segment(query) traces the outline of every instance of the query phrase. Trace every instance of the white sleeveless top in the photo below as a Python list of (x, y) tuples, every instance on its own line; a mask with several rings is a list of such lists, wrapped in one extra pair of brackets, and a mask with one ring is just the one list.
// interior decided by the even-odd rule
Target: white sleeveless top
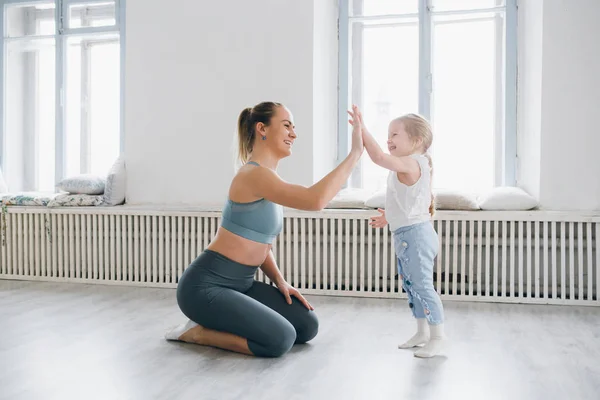
[(402, 227), (409, 226), (414, 224), (431, 220), (431, 216), (429, 212), (431, 201), (431, 179), (429, 161), (425, 155), (415, 155), (410, 156), (418, 162), (421, 170), (421, 175), (417, 182), (411, 186), (407, 186), (399, 181), (396, 172), (390, 171), (387, 182), (387, 187), (385, 207), (386, 218), (389, 224), (390, 230), (393, 232)]

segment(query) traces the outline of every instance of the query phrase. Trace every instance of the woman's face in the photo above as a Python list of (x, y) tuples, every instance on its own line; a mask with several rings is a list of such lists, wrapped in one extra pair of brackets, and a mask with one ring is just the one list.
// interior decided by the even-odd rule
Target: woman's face
[(289, 110), (284, 106), (279, 106), (271, 119), (269, 126), (263, 126), (258, 128), (261, 136), (260, 141), (265, 136), (264, 143), (270, 150), (282, 158), (292, 155), (292, 147), (297, 137), (293, 120), (293, 116)]

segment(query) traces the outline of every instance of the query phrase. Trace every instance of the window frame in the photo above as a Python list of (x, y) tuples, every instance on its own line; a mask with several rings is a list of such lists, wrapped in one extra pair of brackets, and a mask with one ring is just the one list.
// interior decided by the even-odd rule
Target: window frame
[[(351, 23), (357, 21), (396, 18), (418, 18), (419, 30), (419, 113), (430, 120), (431, 116), (433, 89), (432, 41), (433, 17), (437, 16), (476, 13), (503, 10), (505, 18), (504, 53), (504, 81), (499, 83), (505, 92), (502, 104), (498, 104), (503, 115), (497, 123), (494, 137), (495, 149), (494, 182), (496, 186), (516, 186), (517, 164), (517, 22), (518, 0), (505, 0), (505, 6), (499, 6), (474, 9), (434, 11), (431, 0), (415, 0), (418, 4), (418, 13), (388, 14), (376, 16), (350, 16), (351, 3), (369, 0), (338, 0), (338, 129), (337, 140), (337, 163), (341, 162), (349, 152), (351, 132), (348, 122), (347, 110), (351, 107), (352, 101), (362, 107), (362, 82), (353, 80), (351, 74), (360, 77), (361, 59), (360, 37), (351, 34)], [(362, 166), (359, 162), (347, 185), (351, 187), (362, 187)], [(355, 43), (359, 44), (356, 52)]]
[[(46, 38), (55, 40), (55, 175), (55, 184), (65, 177), (67, 164), (66, 143), (66, 72), (67, 57), (66, 46), (68, 39), (77, 36), (95, 34), (118, 34), (119, 38), (120, 71), (119, 116), (119, 153), (124, 153), (125, 63), (125, 0), (114, 0), (114, 25), (93, 27), (85, 26), (74, 28), (69, 27), (69, 6), (83, 4), (106, 3), (106, 0), (0, 0), (0, 167), (5, 173), (6, 145), (6, 120), (5, 116), (6, 94), (6, 68), (7, 42), (13, 41)], [(7, 6), (29, 6), (51, 2), (55, 4), (55, 8), (38, 10), (37, 13), (42, 19), (53, 18), (55, 23), (55, 32), (51, 35), (30, 35), (14, 38), (7, 38), (6, 25)], [(83, 125), (88, 116), (86, 107), (82, 107), (81, 115), (82, 127), (80, 134), (80, 169), (82, 173), (88, 172), (91, 164), (91, 154), (83, 148), (90, 143), (91, 130), (89, 124), (86, 129)], [(99, 38), (81, 42), (90, 45), (98, 43), (106, 43), (112, 39)], [(91, 14), (90, 19), (105, 17), (105, 10), (100, 9), (98, 15)], [(81, 74), (83, 92), (84, 84), (85, 74)], [(35, 149), (23, 149), (27, 152), (36, 151)]]

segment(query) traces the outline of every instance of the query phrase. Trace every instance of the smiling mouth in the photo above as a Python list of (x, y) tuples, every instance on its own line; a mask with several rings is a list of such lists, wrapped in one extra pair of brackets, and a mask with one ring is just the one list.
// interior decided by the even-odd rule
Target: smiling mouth
[(396, 149), (396, 147), (394, 146), (388, 146), (388, 150), (391, 151)]
[(290, 146), (294, 145), (293, 144), (293, 142), (288, 140), (284, 140), (284, 144), (285, 143)]

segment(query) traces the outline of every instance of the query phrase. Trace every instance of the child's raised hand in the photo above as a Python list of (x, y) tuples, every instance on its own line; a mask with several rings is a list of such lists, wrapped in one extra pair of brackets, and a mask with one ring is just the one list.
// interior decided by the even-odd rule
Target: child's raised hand
[(381, 228), (385, 227), (388, 223), (388, 222), (385, 217), (385, 210), (378, 207), (378, 211), (382, 214), (379, 216), (375, 216), (370, 218), (370, 220), (369, 225), (370, 225), (375, 228)]

